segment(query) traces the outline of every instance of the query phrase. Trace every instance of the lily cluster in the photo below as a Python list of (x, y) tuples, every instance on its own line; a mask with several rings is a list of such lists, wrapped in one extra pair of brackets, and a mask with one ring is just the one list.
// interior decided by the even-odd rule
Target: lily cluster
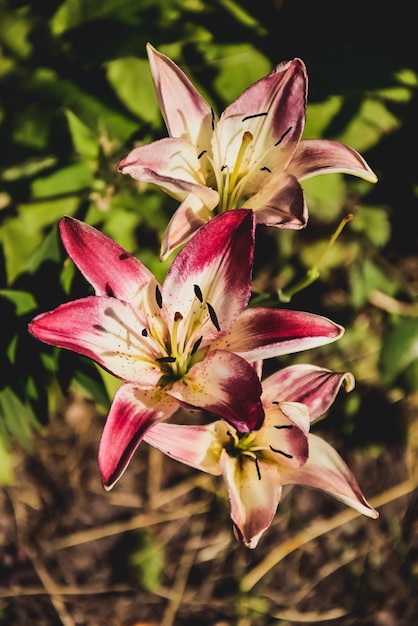
[[(336, 451), (326, 442), (309, 432), (310, 425), (330, 408), (342, 384), (348, 392), (355, 385), (351, 373), (336, 373), (310, 365), (287, 367), (262, 381), (262, 360), (321, 346), (341, 338), (344, 328), (325, 317), (308, 312), (248, 306), (251, 294), (256, 227), (257, 222), (284, 228), (302, 228), (307, 223), (307, 209), (299, 180), (329, 171), (343, 171), (374, 181), (374, 174), (359, 154), (339, 142), (301, 139), (305, 117), (307, 81), (305, 68), (300, 58), (280, 65), (269, 75), (250, 87), (218, 117), (183, 73), (170, 59), (147, 45), (152, 74), (170, 137), (133, 150), (119, 165), (119, 170), (141, 180), (156, 183), (181, 202), (163, 237), (162, 258), (184, 243), (174, 260), (162, 285), (136, 257), (94, 227), (67, 215), (60, 220), (60, 235), (67, 253), (93, 288), (94, 295), (71, 301), (32, 319), (28, 331), (40, 341), (87, 356), (122, 381), (112, 401), (99, 446), (99, 466), (105, 489), (110, 489), (119, 480), (143, 439), (174, 459), (215, 475), (222, 474), (228, 488), (235, 534), (247, 547), (254, 548), (272, 520), (280, 499), (283, 485), (297, 483), (324, 490), (368, 516), (377, 517), (376, 511), (367, 503), (353, 475)], [(200, 409), (207, 423), (188, 426), (166, 423), (180, 409)]]

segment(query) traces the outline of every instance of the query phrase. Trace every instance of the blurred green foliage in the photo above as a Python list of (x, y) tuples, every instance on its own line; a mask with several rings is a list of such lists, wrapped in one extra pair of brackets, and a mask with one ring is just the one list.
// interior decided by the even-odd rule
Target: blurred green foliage
[(177, 204), (155, 187), (140, 185), (116, 172), (117, 162), (133, 147), (166, 135), (149, 71), (145, 48), (147, 40), (176, 61), (218, 112), (278, 62), (298, 55), (307, 63), (310, 85), (305, 138), (325, 137), (342, 140), (361, 152), (380, 178), (376, 186), (334, 173), (304, 182), (311, 219), (306, 230), (299, 233), (259, 229), (254, 287), (280, 307), (276, 292), (299, 280), (314, 262), (345, 213), (355, 215), (323, 262), (319, 280), (294, 298), (289, 306), (324, 314), (347, 327), (346, 336), (336, 345), (309, 355), (297, 355), (296, 360), (318, 359), (323, 366), (352, 370), (359, 381), (357, 411), (370, 388), (378, 387), (388, 394), (395, 388), (404, 396), (418, 389), (418, 317), (415, 303), (418, 290), (418, 240), (412, 217), (417, 208), (418, 170), (409, 157), (416, 147), (417, 62), (404, 41), (393, 52), (383, 44), (375, 49), (373, 3), (356, 17), (360, 3), (350, 3), (350, 13), (338, 33), (324, 31), (324, 14), (334, 16), (333, 2), (276, 1), (252, 2), (184, 0), (0, 0), (0, 336), (0, 455), (5, 459), (0, 481), (7, 480), (7, 452), (15, 440), (30, 450), (31, 432), (47, 422), (61, 394), (77, 383), (106, 409), (112, 389), (107, 376), (83, 358), (39, 344), (27, 334), (27, 323), (34, 315), (88, 293), (90, 287), (66, 261), (56, 226), (64, 214), (75, 216), (98, 227), (136, 255), (162, 280), (170, 263), (157, 260), (162, 233)]

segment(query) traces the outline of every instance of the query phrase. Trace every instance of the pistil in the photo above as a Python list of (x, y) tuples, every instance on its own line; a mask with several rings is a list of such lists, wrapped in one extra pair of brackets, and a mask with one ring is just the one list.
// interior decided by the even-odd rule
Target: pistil
[(231, 194), (235, 186), (241, 171), (241, 168), (244, 157), (250, 144), (253, 139), (252, 133), (248, 131), (245, 131), (242, 138), (241, 146), (240, 146), (233, 170), (229, 180), (228, 191), (228, 195)]

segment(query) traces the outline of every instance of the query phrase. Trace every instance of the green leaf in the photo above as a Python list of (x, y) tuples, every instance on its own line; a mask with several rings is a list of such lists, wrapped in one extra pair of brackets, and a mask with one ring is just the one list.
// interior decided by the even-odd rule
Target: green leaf
[(74, 215), (79, 205), (79, 200), (76, 196), (61, 199), (18, 206), (18, 217), (9, 219), (4, 221), (0, 230), (0, 241), (3, 246), (6, 264), (8, 283), (11, 284), (19, 274), (27, 270), (33, 270), (36, 264), (32, 257), (44, 241), (45, 237), (43, 229), (57, 221), (64, 215)]
[(385, 337), (380, 357), (380, 369), (385, 384), (392, 384), (414, 361), (418, 359), (418, 318), (402, 318), (390, 333)]
[(39, 424), (37, 421), (32, 409), (29, 404), (18, 397), (11, 388), (7, 387), (0, 391), (0, 419), (5, 434), (14, 437), (28, 452), (31, 448), (34, 428), (39, 428)]
[(106, 64), (107, 78), (119, 98), (130, 112), (136, 115), (143, 120), (154, 125), (159, 125), (161, 120), (161, 115), (150, 71), (148, 60), (142, 59), (135, 57), (125, 57), (110, 62)]
[(64, 110), (68, 123), (74, 147), (83, 160), (88, 163), (92, 171), (96, 170), (100, 150), (99, 139), (93, 131), (85, 124), (69, 109)]
[(142, 531), (138, 536), (137, 548), (130, 553), (129, 562), (132, 568), (137, 571), (140, 580), (144, 588), (151, 593), (155, 592), (159, 589), (164, 567), (164, 553), (158, 541), (152, 534), (147, 531)]
[(198, 45), (203, 51), (208, 62), (217, 69), (217, 74), (214, 79), (213, 85), (219, 97), (225, 104), (229, 104), (233, 101), (248, 87), (259, 79), (268, 74), (272, 69), (272, 65), (269, 59), (256, 49), (249, 44), (244, 43), (234, 44), (207, 44), (203, 43)]
[(39, 199), (62, 195), (75, 193), (92, 187), (93, 181), (91, 172), (85, 162), (80, 162), (61, 168), (47, 176), (35, 179), (31, 186), (33, 199)]
[(0, 29), (0, 42), (8, 48), (12, 50), (15, 55), (23, 59), (27, 58), (31, 55), (33, 48), (30, 38), (33, 25), (33, 20), (30, 15), (29, 7), (28, 6), (19, 11), (13, 11), (1, 10)]
[(14, 467), (14, 460), (13, 451), (6, 446), (4, 440), (3, 442), (0, 437), (0, 485), (10, 485), (13, 483)]
[(327, 174), (329, 175), (315, 177), (302, 181), (302, 186), (304, 190), (308, 207), (311, 214), (321, 222), (328, 223), (334, 222), (342, 217), (341, 209), (347, 196), (347, 188), (342, 174)]
[(343, 104), (343, 98), (340, 96), (331, 96), (319, 103), (312, 103), (308, 102), (306, 117), (306, 122), (303, 134), (303, 138), (306, 139), (318, 138), (323, 137), (327, 128), (331, 123), (333, 119), (339, 112)]
[(377, 98), (369, 97), (364, 100), (357, 115), (352, 119), (342, 134), (337, 139), (363, 153), (375, 146), (385, 136), (400, 128), (401, 124), (400, 120), (389, 111), (384, 102)]
[(355, 216), (351, 223), (352, 230), (358, 233), (363, 233), (376, 247), (382, 247), (386, 245), (390, 239), (391, 233), (391, 225), (387, 211), (377, 207), (367, 207), (362, 205), (356, 209)]
[[(133, 21), (135, 12), (139, 9), (137, 3), (132, 0), (102, 0), (98, 3), (97, 0), (65, 0), (58, 9), (50, 21), (51, 30), (55, 35), (59, 35), (86, 22), (94, 20), (106, 19), (112, 17), (121, 21)], [(129, 7), (132, 10), (128, 11)]]
[(0, 291), (0, 296), (4, 297), (10, 300), (15, 305), (16, 309), (16, 315), (20, 316), (36, 308), (37, 303), (34, 297), (30, 292), (14, 290), (2, 289)]

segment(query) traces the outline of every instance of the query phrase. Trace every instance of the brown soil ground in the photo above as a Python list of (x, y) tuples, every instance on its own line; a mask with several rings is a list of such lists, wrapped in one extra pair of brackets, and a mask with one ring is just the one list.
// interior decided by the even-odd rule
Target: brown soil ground
[(32, 455), (16, 450), (15, 482), (0, 490), (0, 623), (9, 626), (250, 626), (318, 624), (342, 626), (412, 626), (418, 622), (418, 491), (413, 489), (414, 460), (418, 437), (416, 397), (402, 404), (402, 417), (408, 425), (406, 441), (388, 442), (383, 445), (341, 448), (340, 441), (333, 442), (351, 467), (368, 499), (378, 508), (381, 517), (376, 521), (365, 518), (318, 492), (297, 486), (286, 492), (273, 524), (255, 550), (247, 550), (234, 539), (229, 517), (229, 506), (221, 480), (189, 469), (142, 444), (120, 482), (107, 494), (102, 487), (96, 460), (97, 448), (104, 417), (97, 413), (94, 405), (80, 397), (70, 398), (42, 435), (36, 438)]

